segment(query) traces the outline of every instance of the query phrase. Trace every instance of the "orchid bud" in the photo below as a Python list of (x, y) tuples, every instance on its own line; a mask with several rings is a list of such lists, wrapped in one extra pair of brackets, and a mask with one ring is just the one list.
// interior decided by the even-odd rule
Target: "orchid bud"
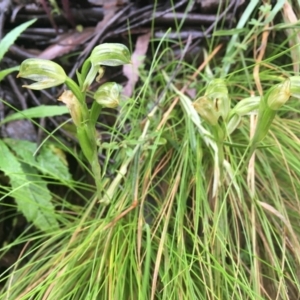
[(267, 134), (269, 130), (276, 115), (278, 109), (288, 101), (291, 95), (290, 88), (291, 83), (289, 78), (282, 83), (276, 85), (270, 89), (260, 102), (258, 113), (257, 123), (254, 135), (251, 140), (251, 151), (253, 152), (258, 143), (262, 141)]
[(76, 127), (78, 127), (82, 124), (83, 120), (83, 114), (82, 112), (83, 110), (79, 101), (72, 92), (73, 91), (67, 90), (63, 92), (63, 94), (57, 99), (62, 102), (65, 103), (68, 108), (71, 115), (73, 121)]
[(299, 99), (300, 97), (300, 76), (293, 76), (289, 78), (291, 83), (290, 90), (291, 96), (292, 96)]
[(90, 86), (94, 80), (98, 72), (101, 71), (101, 66), (117, 66), (131, 63), (131, 58), (130, 53), (128, 49), (125, 45), (116, 43), (104, 43), (94, 48), (88, 60), (91, 62), (91, 67), (89, 73), (88, 73), (83, 85), (83, 90), (86, 90), (88, 86)]
[(231, 134), (238, 126), (241, 120), (241, 117), (258, 109), (259, 107), (260, 100), (261, 98), (257, 96), (253, 96), (255, 97), (250, 97), (243, 99), (236, 104), (233, 109), (232, 108), (230, 112), (228, 118), (229, 120), (226, 125), (228, 135), (229, 134)]
[(29, 85), (22, 85), (24, 87), (35, 90), (41, 90), (47, 88), (49, 88), (63, 84), (66, 80), (67, 76), (61, 66), (54, 62), (49, 60), (34, 58), (29, 58), (22, 62), (19, 72), (17, 77), (27, 78), (37, 82)]
[(276, 115), (278, 109), (288, 101), (290, 94), (290, 80), (287, 80), (282, 83), (278, 84), (271, 88), (261, 100), (259, 105), (257, 121), (255, 132), (251, 140), (250, 154), (252, 153), (257, 146), (257, 144), (263, 140), (267, 134), (269, 130)]
[(251, 97), (245, 98), (239, 101), (230, 112), (230, 117), (231, 117), (236, 114), (240, 116), (243, 116), (253, 111), (258, 109), (261, 98), (258, 96), (255, 96)]
[(269, 94), (267, 98), (267, 104), (269, 108), (273, 110), (277, 110), (286, 103), (289, 99), (291, 95), (290, 87), (291, 83), (289, 79), (287, 79), (282, 83), (275, 85)]
[(96, 92), (95, 91), (94, 98), (97, 103), (105, 107), (112, 108), (116, 108), (119, 104), (120, 94), (121, 90), (121, 86), (116, 83), (112, 82), (107, 82), (100, 86)]
[(205, 96), (198, 98), (197, 100), (192, 103), (195, 109), (198, 113), (205, 121), (214, 126), (218, 124), (218, 120), (220, 116), (220, 114), (215, 108), (212, 101), (211, 101)]

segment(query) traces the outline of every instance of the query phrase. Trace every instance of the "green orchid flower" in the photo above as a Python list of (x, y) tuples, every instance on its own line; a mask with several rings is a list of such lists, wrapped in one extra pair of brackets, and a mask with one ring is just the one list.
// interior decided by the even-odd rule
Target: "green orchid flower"
[(91, 65), (89, 72), (87, 75), (83, 84), (83, 92), (92, 84), (100, 70), (101, 73), (101, 66), (118, 66), (131, 63), (131, 58), (130, 53), (128, 49), (125, 45), (116, 43), (110, 44), (112, 43), (104, 43), (94, 48), (88, 60)]
[(193, 105), (198, 114), (209, 124), (213, 126), (215, 126), (218, 124), (218, 120), (220, 116), (220, 114), (215, 107), (213, 102), (206, 97), (208, 96), (204, 96), (199, 98), (193, 102)]
[(67, 78), (66, 74), (62, 67), (56, 63), (48, 60), (35, 58), (30, 58), (23, 61), (20, 67), (19, 73), (18, 73), (17, 77), (20, 77), (32, 80), (37, 82), (27, 85), (22, 86), (34, 90), (41, 90), (64, 84)]
[[(119, 104), (121, 88), (118, 84), (112, 82), (104, 83), (94, 94), (94, 101), (90, 109), (86, 102), (87, 95), (86, 91), (95, 80), (99, 82), (103, 75), (105, 70), (103, 66), (117, 66), (130, 63), (130, 53), (127, 47), (121, 44), (103, 44), (95, 47), (90, 56), (83, 64), (80, 72), (76, 70), (78, 84), (72, 78), (68, 77), (62, 67), (54, 62), (42, 59), (27, 59), (21, 64), (19, 73), (17, 77), (26, 78), (35, 81), (33, 84), (22, 86), (31, 89), (40, 90), (57, 86), (65, 83), (68, 89), (57, 99), (65, 104), (68, 108), (75, 126), (78, 140), (83, 153), (90, 165), (95, 181), (97, 193), (97, 197), (103, 204), (108, 204), (110, 201), (102, 201), (104, 195), (102, 174), (98, 156), (98, 147), (101, 145), (97, 141), (96, 123), (103, 107), (116, 108)], [(111, 186), (114, 187), (114, 182)]]
[(113, 108), (117, 107), (119, 104), (121, 90), (121, 86), (114, 82), (107, 82), (100, 86), (94, 95), (94, 98), (96, 102), (104, 107)]

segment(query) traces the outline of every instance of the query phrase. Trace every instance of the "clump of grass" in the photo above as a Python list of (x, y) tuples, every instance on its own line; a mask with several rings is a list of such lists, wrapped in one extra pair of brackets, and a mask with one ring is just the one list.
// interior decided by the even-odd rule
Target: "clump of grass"
[[(216, 174), (215, 169), (219, 162), (212, 146), (215, 141), (211, 125), (202, 122), (200, 131), (187, 108), (189, 99), (181, 100), (186, 96), (176, 87), (190, 84), (189, 78), (196, 79), (196, 95), (202, 96), (208, 83), (215, 77), (225, 76), (230, 98), (234, 105), (244, 98), (263, 95), (270, 87), (288, 76), (294, 75), (289, 65), (279, 65), (281, 57), (278, 53), (268, 56), (261, 69), (255, 69), (255, 61), (245, 57), (245, 52), (230, 53), (226, 59), (241, 58), (240, 64), (235, 64), (235, 72), (228, 73), (214, 66), (212, 51), (198, 71), (191, 65), (185, 64), (158, 105), (155, 101), (157, 96), (151, 85), (165, 86), (178, 66), (175, 60), (164, 67), (165, 77), (159, 68), (163, 58), (155, 55), (150, 70), (141, 70), (141, 79), (146, 83), (136, 90), (135, 98), (122, 103), (118, 120), (111, 130), (115, 134), (106, 146), (106, 159), (103, 166), (103, 170), (118, 169), (122, 176), (112, 196), (110, 205), (105, 208), (92, 198), (81, 209), (69, 203), (70, 210), (76, 211), (76, 217), (65, 223), (55, 235), (36, 236), (30, 251), (25, 255), (30, 256), (29, 262), (22, 264), (22, 258), (11, 269), (1, 299), (275, 299), (299, 299), (300, 282), (299, 277), (300, 247), (299, 243), (300, 183), (300, 163), (298, 159), (300, 130), (298, 125), (299, 111), (293, 99), (276, 115), (266, 136), (259, 144), (249, 164), (245, 161), (248, 151), (248, 146), (255, 130), (254, 113), (243, 117), (237, 129), (225, 139), (222, 149), (224, 153), (223, 176), (215, 186)], [(290, 59), (287, 40), (278, 46), (286, 51), (282, 52), (282, 59)], [(160, 45), (166, 52), (173, 53), (167, 42)], [(131, 130), (125, 134), (123, 130), (129, 119)], [(242, 43), (247, 45), (253, 37), (253, 31)], [(257, 78), (262, 78), (260, 89)], [(111, 166), (111, 158), (116, 162)], [(200, 78), (199, 71), (204, 72)]]

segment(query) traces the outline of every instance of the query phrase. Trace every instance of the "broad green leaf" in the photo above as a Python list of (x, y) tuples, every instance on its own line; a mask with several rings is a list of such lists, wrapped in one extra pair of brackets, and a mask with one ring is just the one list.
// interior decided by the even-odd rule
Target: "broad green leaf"
[(47, 144), (42, 147), (40, 152), (38, 153), (37, 157), (34, 157), (33, 154), (36, 150), (37, 147), (36, 144), (25, 140), (5, 139), (5, 143), (16, 153), (16, 155), (29, 165), (39, 170), (42, 174), (51, 176), (55, 179), (63, 182), (71, 179), (71, 176), (68, 170), (68, 168), (64, 160), (58, 154), (51, 150), (51, 147)]
[(69, 113), (68, 109), (66, 106), (50, 105), (42, 105), (40, 106), (31, 108), (21, 111), (15, 113), (3, 119), (0, 123), (0, 125), (2, 125), (8, 122), (23, 119), (39, 118), (56, 116), (61, 115), (68, 113)]
[(4, 79), (6, 76), (15, 71), (18, 71), (19, 70), (19, 66), (14, 67), (10, 68), (0, 71), (0, 81)]
[[(33, 168), (27, 164), (22, 163), (21, 165), (23, 170), (26, 175), (27, 185), (27, 190), (30, 197), (26, 202), (30, 204), (25, 204), (23, 199), (22, 203), (18, 203), (19, 209), (21, 210), (20, 206), (24, 206), (23, 211), (24, 214), (28, 220), (32, 220), (35, 225), (40, 229), (44, 231), (50, 231), (58, 228), (58, 223), (56, 218), (53, 204), (51, 203), (52, 197), (50, 192), (47, 187), (47, 183), (42, 179), (35, 168)], [(36, 211), (29, 210), (28, 205), (36, 207)]]
[(12, 30), (7, 34), (5, 36), (1, 41), (0, 44), (0, 62), (8, 50), (10, 46), (14, 44), (15, 41), (21, 33), (36, 21), (36, 19), (35, 19), (28, 21), (18, 26)]
[(51, 195), (46, 185), (34, 169), (27, 165), (20, 163), (2, 140), (0, 140), (0, 170), (4, 172), (5, 175), (9, 177), (11, 186), (10, 196), (14, 198), (18, 206), (18, 208), (23, 214), (27, 220), (31, 222), (40, 229), (47, 232), (58, 228), (58, 223), (55, 217), (54, 207), (51, 201)]

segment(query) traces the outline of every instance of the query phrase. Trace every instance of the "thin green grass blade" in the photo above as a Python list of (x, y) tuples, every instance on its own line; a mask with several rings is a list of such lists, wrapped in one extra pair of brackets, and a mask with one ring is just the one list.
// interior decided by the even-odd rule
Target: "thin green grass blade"
[(50, 117), (57, 116), (69, 113), (68, 108), (65, 106), (51, 105), (40, 105), (40, 106), (29, 108), (25, 110), (20, 111), (10, 115), (5, 118), (0, 122), (0, 126), (8, 122), (24, 119), (39, 118)]
[(36, 19), (32, 19), (32, 20), (26, 22), (18, 26), (12, 30), (7, 34), (5, 36), (0, 42), (0, 61), (2, 60), (5, 54), (8, 50), (11, 45), (13, 45), (13, 44), (20, 34), (31, 25), (36, 21)]

